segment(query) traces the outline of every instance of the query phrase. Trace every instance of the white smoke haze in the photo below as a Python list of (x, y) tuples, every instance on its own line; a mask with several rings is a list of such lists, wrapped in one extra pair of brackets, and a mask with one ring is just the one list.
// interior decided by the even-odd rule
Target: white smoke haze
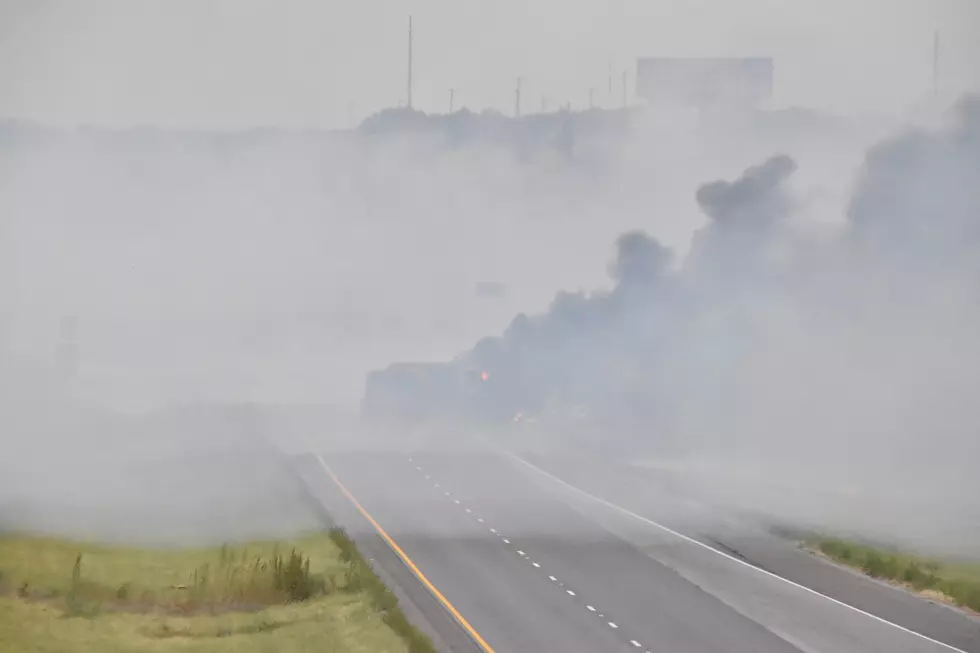
[[(506, 334), (474, 357), (507, 385), (513, 407), (542, 412), (541, 430), (564, 419), (568, 406), (586, 404), (593, 421), (551, 434), (549, 447), (566, 452), (587, 444), (625, 460), (711, 470), (706, 484), (783, 517), (903, 537), (931, 547), (965, 548), (965, 518), (975, 519), (977, 432), (977, 270), (978, 160), (976, 100), (967, 99), (956, 112), (957, 125), (906, 134), (798, 110), (709, 117), (595, 112), (512, 121), (459, 114), (406, 127), (404, 113), (378, 115), (359, 133), (265, 130), (226, 134), (156, 130), (51, 129), (18, 123), (0, 124), (0, 214), (4, 312), (2, 440), (9, 454), (0, 463), (0, 524), (136, 539), (244, 537), (308, 527), (316, 517), (306, 508), (283, 512), (273, 498), (301, 501), (285, 470), (263, 465), (269, 443), (346, 436), (368, 372), (396, 361), (448, 361), (488, 335)], [(724, 479), (745, 474), (799, 482), (807, 489), (786, 506), (756, 483), (731, 484)], [(856, 484), (902, 512), (880, 516), (880, 501), (851, 501), (849, 512), (825, 492)], [(211, 457), (231, 450), (238, 463), (221, 465)], [(234, 403), (234, 409), (180, 407)]]

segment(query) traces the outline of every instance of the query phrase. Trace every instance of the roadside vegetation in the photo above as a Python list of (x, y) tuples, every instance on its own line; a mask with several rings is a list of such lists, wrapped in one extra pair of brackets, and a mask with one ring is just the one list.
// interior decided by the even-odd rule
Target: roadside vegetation
[(393, 594), (378, 578), (341, 528), (287, 542), (265, 542), (206, 549), (141, 549), (107, 546), (16, 534), (0, 534), (0, 650), (53, 653), (95, 650), (106, 653), (139, 650), (197, 652), (305, 651), (431, 653), (433, 644), (408, 622)]
[(894, 550), (835, 538), (813, 538), (806, 543), (810, 548), (837, 562), (859, 570), (872, 577), (892, 582), (914, 590), (930, 598), (947, 602), (980, 612), (980, 562), (942, 560), (909, 554)]

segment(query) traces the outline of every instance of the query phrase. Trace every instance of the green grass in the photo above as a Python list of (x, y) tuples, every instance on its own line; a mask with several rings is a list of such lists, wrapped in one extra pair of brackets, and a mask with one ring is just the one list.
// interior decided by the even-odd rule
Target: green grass
[(815, 538), (809, 542), (810, 546), (833, 560), (860, 570), (873, 577), (904, 585), (917, 591), (937, 594), (962, 607), (980, 611), (980, 562), (944, 561), (836, 538)]
[(93, 650), (108, 653), (136, 651), (201, 651), (284, 652), (315, 650), (431, 653), (433, 644), (407, 621), (394, 596), (380, 581), (343, 531), (338, 529), (286, 542), (263, 542), (206, 549), (138, 549), (0, 533), (0, 650), (46, 653)]

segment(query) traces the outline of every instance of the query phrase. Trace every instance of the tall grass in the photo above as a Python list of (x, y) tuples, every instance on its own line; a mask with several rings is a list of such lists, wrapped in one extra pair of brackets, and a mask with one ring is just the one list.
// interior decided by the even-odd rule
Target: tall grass
[(101, 601), (93, 600), (88, 596), (90, 587), (84, 583), (81, 575), (83, 554), (78, 554), (73, 565), (69, 589), (65, 597), (65, 617), (78, 617), (93, 618), (99, 614), (101, 607)]
[(372, 606), (380, 613), (383, 621), (405, 641), (410, 653), (435, 653), (435, 649), (431, 640), (412, 625), (399, 606), (397, 597), (377, 576), (351, 539), (342, 528), (334, 528), (330, 530), (330, 538), (339, 549), (341, 558), (349, 566), (345, 572), (343, 590), (348, 591), (365, 591), (370, 598)]
[(302, 602), (328, 593), (334, 589), (325, 577), (311, 572), (309, 558), (293, 548), (288, 555), (276, 551), (269, 557), (249, 557), (247, 550), (236, 556), (223, 546), (217, 565), (206, 563), (194, 569), (186, 589), (188, 597), (180, 605), (190, 608), (210, 605), (243, 608)]
[(957, 573), (955, 566), (945, 564), (939, 561), (886, 551), (869, 546), (839, 539), (832, 538), (819, 540), (816, 545), (820, 551), (832, 559), (861, 570), (872, 577), (905, 585), (917, 591), (931, 590), (942, 593), (960, 606), (980, 612), (980, 582)]
[(187, 613), (201, 611), (260, 609), (269, 606), (301, 602), (330, 593), (334, 588), (331, 581), (311, 571), (310, 558), (293, 548), (288, 554), (275, 552), (270, 556), (249, 557), (246, 550), (236, 557), (224, 546), (217, 564), (205, 563), (194, 569), (186, 583), (177, 585), (163, 595), (144, 592), (137, 596), (131, 596), (131, 583), (125, 583), (113, 588), (86, 579), (83, 575), (83, 554), (78, 554), (72, 569), (67, 591), (64, 596), (66, 616), (94, 617), (103, 606), (118, 610), (153, 608)]

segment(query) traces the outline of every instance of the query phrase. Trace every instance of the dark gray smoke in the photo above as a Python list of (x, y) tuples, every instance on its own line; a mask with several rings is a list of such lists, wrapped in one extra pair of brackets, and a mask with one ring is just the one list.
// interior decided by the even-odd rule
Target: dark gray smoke
[(656, 241), (643, 232), (636, 231), (626, 233), (619, 237), (616, 243), (617, 255), (610, 268), (610, 275), (620, 287), (632, 287), (650, 285), (664, 276), (670, 263), (670, 252)]
[(918, 131), (905, 134), (874, 147), (869, 153), (849, 210), (849, 219), (853, 229), (853, 236), (863, 248), (862, 256), (892, 263), (897, 267), (944, 266), (974, 256), (980, 243), (980, 189), (977, 182), (980, 165), (980, 96), (967, 96), (957, 105), (953, 127), (941, 133)]
[(704, 184), (697, 191), (695, 197), (698, 205), (709, 219), (708, 224), (695, 236), (686, 267), (691, 276), (707, 276), (701, 281), (716, 286), (720, 290), (729, 288), (735, 279), (744, 279), (751, 276), (760, 283), (771, 254), (770, 247), (795, 205), (785, 185), (798, 166), (788, 155), (776, 155), (756, 166), (751, 167), (734, 181), (719, 180)]
[(870, 149), (855, 185), (846, 219), (830, 236), (801, 230), (795, 218), (801, 203), (788, 184), (798, 165), (788, 155), (773, 156), (731, 181), (719, 180), (700, 186), (695, 199), (709, 221), (695, 237), (689, 256), (673, 271), (670, 252), (642, 231), (621, 235), (609, 271), (615, 285), (610, 291), (559, 293), (544, 315), (518, 315), (501, 337), (484, 339), (464, 358), (502, 381), (489, 389), (503, 418), (518, 412), (539, 416), (543, 432), (551, 425), (557, 439), (574, 437), (570, 421), (624, 456), (723, 462), (729, 469), (815, 488), (859, 487), (839, 503), (839, 522), (873, 531), (877, 529), (930, 543), (975, 541), (976, 508), (968, 499), (980, 491), (971, 462), (980, 454), (980, 409), (972, 398), (980, 391), (980, 312), (976, 303), (980, 274), (980, 98), (968, 97), (956, 106), (951, 127), (905, 132)]
[(721, 180), (708, 183), (700, 187), (696, 194), (697, 203), (720, 229), (758, 229), (767, 227), (786, 214), (787, 196), (778, 192), (781, 185), (798, 166), (788, 155), (776, 155), (757, 166), (750, 167), (733, 183)]

